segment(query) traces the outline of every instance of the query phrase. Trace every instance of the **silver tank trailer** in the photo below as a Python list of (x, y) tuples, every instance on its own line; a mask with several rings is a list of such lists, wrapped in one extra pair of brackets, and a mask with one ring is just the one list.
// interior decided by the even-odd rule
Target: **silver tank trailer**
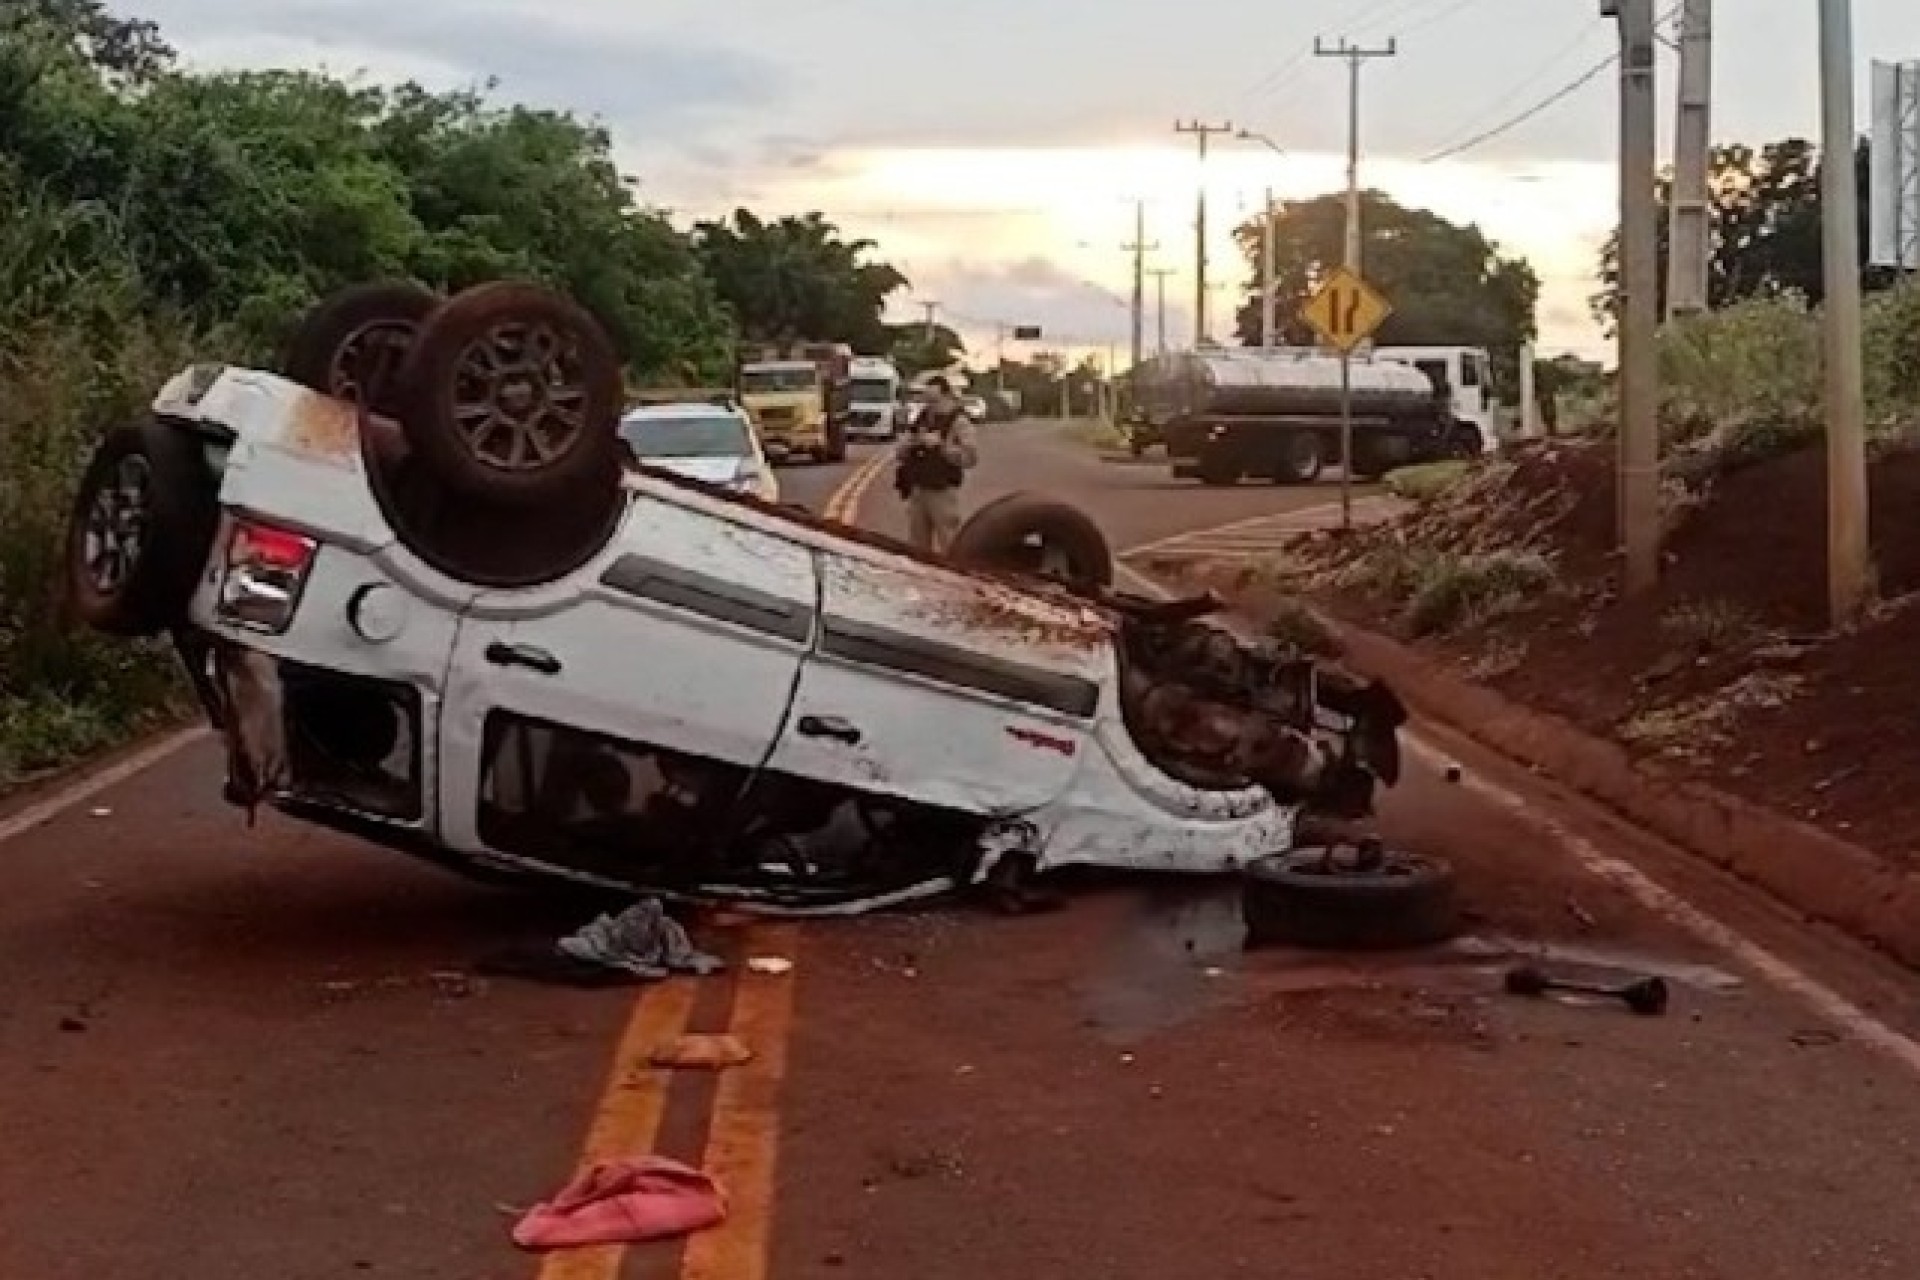
[[(1228, 484), (1249, 473), (1297, 483), (1312, 482), (1326, 464), (1338, 464), (1341, 403), (1340, 358), (1306, 348), (1278, 350), (1232, 349), (1170, 353), (1143, 362), (1131, 379), (1136, 413), (1166, 445), (1174, 474)], [(1358, 357), (1349, 362), (1355, 469), (1363, 476), (1378, 475), (1393, 466), (1471, 452), (1466, 433), (1453, 420), (1445, 400), (1425, 373), (1405, 363)]]

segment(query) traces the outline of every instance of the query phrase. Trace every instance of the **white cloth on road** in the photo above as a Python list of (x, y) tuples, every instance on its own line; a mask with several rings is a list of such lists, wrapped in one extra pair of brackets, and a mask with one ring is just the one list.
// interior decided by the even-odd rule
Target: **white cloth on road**
[(682, 926), (666, 915), (659, 900), (648, 898), (614, 916), (604, 914), (558, 942), (558, 950), (574, 960), (631, 973), (644, 979), (659, 979), (675, 974), (707, 975), (726, 968), (722, 960), (697, 950)]

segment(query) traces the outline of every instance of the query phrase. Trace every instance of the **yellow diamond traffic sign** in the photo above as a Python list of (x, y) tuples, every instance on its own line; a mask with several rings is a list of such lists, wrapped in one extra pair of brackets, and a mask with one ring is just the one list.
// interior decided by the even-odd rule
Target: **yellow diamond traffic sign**
[(1303, 308), (1302, 317), (1326, 343), (1343, 352), (1349, 352), (1372, 335), (1393, 311), (1385, 298), (1356, 273), (1342, 267), (1333, 271), (1321, 284)]

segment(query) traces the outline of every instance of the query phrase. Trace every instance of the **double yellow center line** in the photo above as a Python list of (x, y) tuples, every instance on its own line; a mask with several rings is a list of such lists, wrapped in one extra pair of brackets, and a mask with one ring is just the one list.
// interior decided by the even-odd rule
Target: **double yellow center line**
[[(728, 1198), (727, 1221), (686, 1241), (679, 1271), (680, 1280), (764, 1280), (768, 1267), (779, 1134), (779, 1096), (786, 1072), (796, 974), (764, 975), (748, 971), (746, 959), (759, 954), (794, 959), (800, 946), (799, 929), (787, 924), (753, 924), (743, 929), (731, 979), (671, 979), (646, 989), (637, 1000), (620, 1039), (580, 1157), (581, 1169), (606, 1160), (640, 1157), (657, 1149), (675, 1072), (651, 1064), (652, 1052), (687, 1032), (699, 982), (732, 980), (735, 990), (726, 1030), (753, 1051), (751, 1061), (722, 1071), (715, 1089), (704, 1154), (696, 1163), (719, 1181)], [(614, 1245), (554, 1252), (543, 1259), (538, 1280), (618, 1280), (626, 1254), (625, 1246)], [(853, 523), (863, 496), (890, 456), (882, 450), (853, 471), (823, 506), (824, 516)]]

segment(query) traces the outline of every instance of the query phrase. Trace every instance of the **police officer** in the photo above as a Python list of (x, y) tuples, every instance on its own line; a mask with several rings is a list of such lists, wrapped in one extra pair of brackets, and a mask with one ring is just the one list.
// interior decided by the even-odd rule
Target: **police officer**
[(960, 488), (965, 473), (978, 462), (973, 426), (946, 379), (937, 375), (928, 381), (926, 399), (920, 414), (896, 447), (896, 488), (908, 506), (910, 542), (918, 548), (944, 554), (961, 521)]

